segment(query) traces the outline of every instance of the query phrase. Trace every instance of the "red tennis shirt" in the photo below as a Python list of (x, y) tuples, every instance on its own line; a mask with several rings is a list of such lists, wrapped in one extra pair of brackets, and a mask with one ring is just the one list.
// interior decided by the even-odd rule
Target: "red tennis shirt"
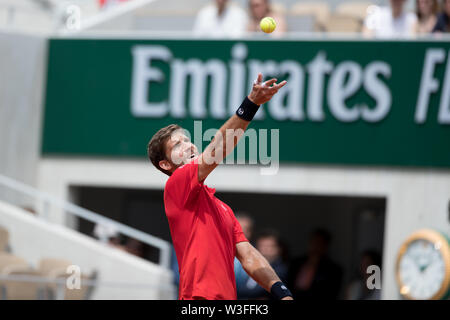
[(240, 225), (230, 207), (214, 196), (215, 190), (198, 181), (198, 163), (196, 158), (195, 160), (176, 169), (165, 184), (164, 197), (165, 209), (178, 262), (180, 275), (179, 290), (179, 299), (184, 300), (189, 299), (204, 298), (210, 300), (233, 300), (237, 299), (234, 269), (234, 259), (236, 252), (236, 242), (248, 241), (244, 235)]

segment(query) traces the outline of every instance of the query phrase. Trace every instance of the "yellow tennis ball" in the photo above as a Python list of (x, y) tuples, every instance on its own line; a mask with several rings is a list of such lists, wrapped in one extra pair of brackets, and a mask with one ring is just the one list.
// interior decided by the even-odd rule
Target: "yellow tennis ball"
[(274, 19), (271, 17), (264, 17), (260, 22), (260, 27), (262, 31), (266, 33), (270, 33), (274, 31), (276, 27), (276, 23)]

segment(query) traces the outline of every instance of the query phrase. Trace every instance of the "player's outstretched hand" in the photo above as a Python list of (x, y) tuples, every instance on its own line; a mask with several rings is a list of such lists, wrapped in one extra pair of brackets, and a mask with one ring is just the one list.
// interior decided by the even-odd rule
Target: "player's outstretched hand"
[(276, 83), (277, 79), (273, 78), (267, 81), (262, 82), (263, 77), (261, 73), (259, 73), (256, 81), (254, 82), (252, 90), (248, 97), (252, 102), (258, 105), (264, 104), (270, 100), (278, 91), (281, 88), (287, 83), (287, 81), (283, 81), (278, 84)]

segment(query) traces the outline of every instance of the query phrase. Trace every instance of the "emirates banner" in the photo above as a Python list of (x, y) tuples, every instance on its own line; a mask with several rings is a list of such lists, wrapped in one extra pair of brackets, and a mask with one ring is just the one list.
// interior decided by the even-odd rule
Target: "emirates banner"
[(126, 157), (145, 157), (148, 140), (160, 128), (171, 123), (178, 123), (197, 137), (194, 142), (204, 147), (208, 142), (205, 132), (210, 129), (218, 129), (235, 111), (249, 91), (258, 72), (263, 73), (265, 79), (275, 77), (289, 82), (270, 102), (262, 106), (250, 126), (256, 134), (257, 148), (262, 148), (261, 140), (268, 144), (267, 153), (277, 152), (280, 162), (355, 165), (450, 167), (450, 42), (424, 41), (287, 41), (280, 40), (252, 41), (190, 40), (51, 39), (49, 45), (48, 68), (42, 151), (44, 155), (66, 155)]

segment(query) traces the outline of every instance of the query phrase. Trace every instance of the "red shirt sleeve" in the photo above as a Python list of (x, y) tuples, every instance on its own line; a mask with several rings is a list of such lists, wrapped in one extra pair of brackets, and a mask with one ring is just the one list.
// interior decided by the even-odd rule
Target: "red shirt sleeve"
[(234, 240), (235, 244), (241, 242), (248, 242), (248, 240), (245, 236), (242, 230), (241, 226), (238, 221), (235, 217), (233, 217), (234, 221), (233, 232), (234, 236)]
[(202, 185), (198, 180), (198, 164), (196, 160), (181, 166), (174, 171), (171, 176), (168, 180), (166, 185), (166, 189), (167, 195), (174, 204), (178, 207), (186, 207), (195, 200), (198, 195)]

